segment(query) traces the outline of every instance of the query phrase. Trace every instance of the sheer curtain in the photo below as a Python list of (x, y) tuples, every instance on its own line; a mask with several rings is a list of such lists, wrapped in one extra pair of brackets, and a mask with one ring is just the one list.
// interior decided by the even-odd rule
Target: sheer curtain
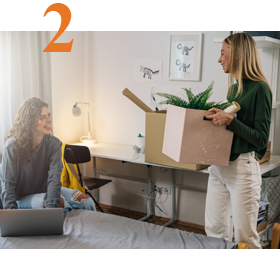
[(4, 146), (4, 137), (8, 134), (11, 127), (17, 111), (22, 102), (31, 97), (38, 97), (49, 105), (50, 112), (52, 108), (51, 85), (51, 53), (43, 53), (43, 50), (51, 40), (50, 36), (50, 32), (30, 32), (0, 31), (0, 156)]

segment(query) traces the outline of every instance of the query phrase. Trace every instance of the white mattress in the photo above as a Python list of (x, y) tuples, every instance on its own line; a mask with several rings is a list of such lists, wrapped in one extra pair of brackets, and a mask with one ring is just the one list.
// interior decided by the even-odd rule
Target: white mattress
[(7, 249), (79, 249), (145, 249), (211, 249), (224, 249), (235, 248), (237, 244), (220, 239), (164, 227), (109, 214), (92, 211), (82, 210), (73, 210), (66, 214), (64, 224), (64, 234), (60, 236), (46, 236), (24, 237), (0, 237), (0, 249)]

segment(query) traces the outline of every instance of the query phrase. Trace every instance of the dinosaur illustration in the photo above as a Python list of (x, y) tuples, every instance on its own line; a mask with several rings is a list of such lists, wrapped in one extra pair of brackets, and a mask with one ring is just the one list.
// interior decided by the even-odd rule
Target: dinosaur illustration
[(140, 71), (144, 72), (144, 74), (143, 78), (145, 78), (146, 75), (148, 75), (148, 79), (152, 79), (152, 74), (155, 75), (159, 74), (159, 70), (155, 71), (153, 71), (149, 68), (143, 67), (141, 64), (140, 69)]
[(181, 49), (181, 54), (184, 55), (189, 55), (189, 51), (193, 49), (194, 46), (193, 45), (190, 49), (186, 46), (183, 46), (181, 43), (177, 45), (177, 47), (180, 51)]
[(180, 63), (182, 62), (178, 59), (176, 61), (176, 65), (179, 66), (180, 66), (179, 69), (180, 72), (183, 67), (183, 71), (186, 72), (186, 69), (190, 67), (191, 64), (188, 65), (184, 63)]

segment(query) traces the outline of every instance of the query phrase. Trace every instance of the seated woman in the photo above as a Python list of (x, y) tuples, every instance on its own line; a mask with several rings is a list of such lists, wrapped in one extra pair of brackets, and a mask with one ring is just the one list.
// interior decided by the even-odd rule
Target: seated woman
[(18, 111), (9, 135), (5, 137), (6, 141), (4, 148), (0, 176), (0, 209), (16, 209), (49, 208), (64, 208), (64, 212), (74, 209), (84, 209), (96, 211), (94, 201), (86, 195), (76, 190), (72, 190), (61, 186), (61, 174), (63, 167), (62, 160), (61, 141), (51, 134), (51, 115), (48, 109), (48, 105), (38, 98), (34, 97), (27, 100), (22, 104)]

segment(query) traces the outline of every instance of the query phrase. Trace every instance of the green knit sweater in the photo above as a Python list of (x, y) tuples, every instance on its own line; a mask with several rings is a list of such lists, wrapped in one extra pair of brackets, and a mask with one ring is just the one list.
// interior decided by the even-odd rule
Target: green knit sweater
[(237, 90), (237, 84), (234, 85), (234, 91), (229, 100), (235, 101), (240, 104), (241, 110), (237, 113), (237, 117), (233, 119), (227, 129), (234, 132), (233, 140), (230, 157), (230, 161), (236, 160), (241, 153), (245, 153), (255, 151), (256, 155), (261, 160), (266, 152), (268, 141), (271, 121), (272, 101), (272, 96), (269, 88), (267, 84), (263, 82), (259, 82), (246, 79), (243, 79), (243, 93), (237, 97), (235, 97)]

